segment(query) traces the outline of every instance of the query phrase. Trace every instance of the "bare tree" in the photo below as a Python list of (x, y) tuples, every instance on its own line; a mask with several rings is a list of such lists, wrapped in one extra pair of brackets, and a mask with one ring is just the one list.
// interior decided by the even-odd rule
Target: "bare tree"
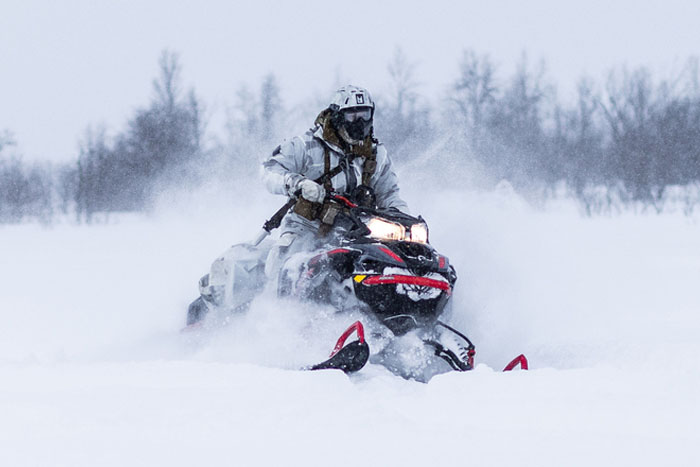
[(610, 129), (611, 139), (609, 150), (611, 175), (624, 183), (633, 199), (651, 200), (651, 190), (653, 182), (651, 175), (653, 171), (650, 153), (653, 141), (649, 126), (651, 122), (653, 110), (651, 73), (646, 69), (640, 68), (630, 73), (624, 68), (620, 74), (615, 70), (610, 72), (607, 81), (605, 99), (600, 103)]
[(8, 147), (15, 146), (16, 143), (12, 134), (7, 130), (3, 130), (0, 134), (0, 157), (4, 149)]
[(486, 163), (491, 166), (498, 177), (506, 178), (516, 185), (531, 186), (551, 176), (551, 168), (553, 164), (553, 156), (549, 139), (546, 133), (545, 114), (555, 94), (553, 88), (545, 79), (545, 66), (542, 60), (533, 68), (528, 63), (527, 57), (524, 53), (522, 58), (503, 93), (496, 101), (488, 115), (489, 141)]
[(179, 55), (173, 51), (163, 50), (159, 59), (159, 77), (153, 80), (153, 87), (157, 102), (161, 103), (168, 111), (172, 111), (179, 98), (181, 91), (181, 67), (179, 61)]
[(257, 109), (257, 103), (255, 95), (247, 86), (241, 86), (236, 93), (236, 98), (235, 103), (229, 111), (228, 120), (229, 130), (231, 135), (234, 140), (241, 138), (244, 135), (257, 135), (259, 132), (259, 113)]
[(402, 49), (397, 47), (394, 52), (392, 59), (387, 67), (390, 79), (391, 95), (390, 105), (393, 106), (393, 114), (397, 116), (404, 116), (404, 112), (408, 111), (415, 106), (417, 95), (416, 91), (417, 85), (415, 78), (415, 64), (409, 62)]
[(58, 198), (58, 207), (63, 215), (68, 215), (76, 205), (78, 189), (78, 169), (75, 164), (62, 164), (53, 174), (56, 178), (55, 187)]
[(397, 47), (387, 68), (389, 79), (389, 88), (385, 99), (379, 98), (379, 102), (377, 107), (375, 124), (381, 133), (380, 137), (390, 151), (400, 152), (403, 158), (408, 159), (414, 157), (428, 145), (432, 137), (429, 109), (421, 100), (418, 91), (419, 84), (416, 79), (416, 64), (409, 61), (402, 49)]
[(495, 67), (487, 55), (479, 56), (472, 50), (465, 50), (460, 61), (460, 70), (458, 78), (453, 85), (450, 99), (456, 108), (463, 124), (465, 133), (472, 142), (472, 146), (477, 146), (484, 128), (484, 120), (496, 101), (497, 95), (497, 89), (495, 81)]
[(280, 92), (275, 75), (271, 73), (264, 78), (261, 86), (260, 95), (260, 107), (261, 137), (263, 141), (270, 142), (275, 135), (282, 108), (281, 103)]

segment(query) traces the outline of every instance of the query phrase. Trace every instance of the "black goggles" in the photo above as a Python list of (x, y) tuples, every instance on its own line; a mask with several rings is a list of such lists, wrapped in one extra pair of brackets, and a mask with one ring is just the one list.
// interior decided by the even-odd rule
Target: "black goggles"
[(372, 116), (372, 109), (368, 107), (364, 107), (360, 108), (352, 108), (343, 110), (343, 115), (346, 122), (353, 122), (360, 119), (367, 122), (371, 120)]

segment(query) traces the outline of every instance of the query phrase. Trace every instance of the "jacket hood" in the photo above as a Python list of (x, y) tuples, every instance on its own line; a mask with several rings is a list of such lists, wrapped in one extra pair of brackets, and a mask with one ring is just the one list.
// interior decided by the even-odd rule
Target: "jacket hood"
[(362, 157), (371, 156), (373, 152), (373, 145), (374, 141), (371, 133), (359, 144), (355, 145), (351, 145), (341, 139), (331, 122), (331, 117), (332, 111), (327, 108), (320, 112), (314, 122), (316, 126), (313, 134), (320, 139), (335, 151), (347, 154), (351, 154)]

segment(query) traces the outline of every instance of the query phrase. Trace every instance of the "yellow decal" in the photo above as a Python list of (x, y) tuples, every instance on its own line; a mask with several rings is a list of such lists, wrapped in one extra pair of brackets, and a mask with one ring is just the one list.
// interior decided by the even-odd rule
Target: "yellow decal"
[(359, 283), (360, 283), (368, 276), (364, 275), (356, 275), (355, 277), (354, 275), (354, 280)]

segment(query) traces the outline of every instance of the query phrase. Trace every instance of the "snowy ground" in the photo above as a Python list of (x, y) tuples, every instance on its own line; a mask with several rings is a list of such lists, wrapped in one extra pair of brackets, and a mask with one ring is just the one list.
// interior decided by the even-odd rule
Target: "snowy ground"
[[(582, 218), (568, 202), (537, 211), (507, 193), (447, 192), (453, 202), (445, 203), (443, 195), (411, 197), (407, 196), (414, 213), (422, 213), (430, 224), (432, 244), (450, 257), (459, 274), (453, 323), (467, 332), (477, 345), (477, 369), (469, 374), (442, 374), (426, 384), (403, 380), (371, 365), (350, 378), (339, 372), (299, 372), (293, 368), (326, 357), (331, 341), (308, 342), (301, 330), (304, 310), (285, 310), (269, 299), (261, 298), (248, 315), (205, 340), (180, 334), (187, 303), (196, 296), (196, 280), (230, 243), (248, 240), (280, 200), (269, 197), (252, 207), (234, 199), (200, 213), (184, 197), (176, 200), (177, 209), (162, 209), (150, 217), (120, 217), (92, 227), (64, 223), (49, 229), (33, 225), (0, 227), (0, 294), (3, 303), (0, 333), (0, 465), (102, 466), (107, 465), (501, 465), (505, 466), (696, 465), (700, 438), (700, 373), (696, 368), (700, 344), (700, 224), (680, 215), (625, 214), (617, 217)], [(522, 351), (530, 358), (531, 372), (500, 373), (507, 361)], [(348, 323), (330, 323), (329, 336)]]

